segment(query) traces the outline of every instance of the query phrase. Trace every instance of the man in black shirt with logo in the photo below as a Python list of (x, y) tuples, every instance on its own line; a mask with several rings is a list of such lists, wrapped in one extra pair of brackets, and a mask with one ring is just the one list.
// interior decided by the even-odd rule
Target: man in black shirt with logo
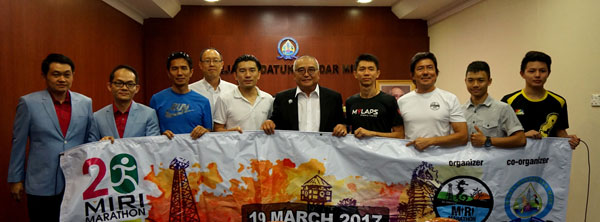
[(376, 87), (376, 80), (380, 74), (378, 59), (374, 55), (368, 54), (361, 54), (355, 61), (356, 72), (354, 71), (355, 78), (359, 81), (360, 93), (353, 95), (346, 100), (346, 112), (347, 124), (351, 127), (352, 131), (357, 138), (376, 136), (395, 138), (404, 138), (404, 133), (402, 129), (403, 122), (399, 112), (396, 100), (393, 96), (383, 93)]

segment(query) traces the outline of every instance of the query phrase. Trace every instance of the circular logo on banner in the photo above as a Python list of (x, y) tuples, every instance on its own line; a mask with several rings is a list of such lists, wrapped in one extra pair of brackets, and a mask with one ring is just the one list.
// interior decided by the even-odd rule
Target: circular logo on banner
[(434, 197), (433, 203), (436, 216), (450, 218), (462, 221), (470, 221), (479, 222), (486, 221), (491, 213), (493, 206), (493, 196), (489, 188), (484, 182), (477, 178), (469, 176), (456, 176), (445, 181), (437, 191)]
[(290, 37), (284, 37), (279, 41), (278, 46), (278, 52), (280, 56), (276, 57), (279, 59), (291, 60), (297, 58), (296, 55), (297, 55), (299, 50), (299, 46), (297, 42), (294, 38)]
[(518, 219), (536, 219), (540, 220), (548, 214), (552, 210), (554, 202), (554, 195), (551, 187), (545, 180), (540, 177), (534, 176), (530, 176), (520, 180), (510, 188), (505, 199), (505, 210), (509, 218), (513, 220)]

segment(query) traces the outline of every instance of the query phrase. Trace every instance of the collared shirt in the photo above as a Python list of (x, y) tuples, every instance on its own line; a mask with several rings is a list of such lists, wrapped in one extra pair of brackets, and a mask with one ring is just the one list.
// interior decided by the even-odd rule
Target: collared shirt
[(476, 106), (472, 103), (470, 98), (463, 106), (464, 113), (468, 126), (469, 135), (477, 131), (475, 130), (474, 126), (478, 126), (485, 136), (496, 137), (504, 137), (512, 135), (515, 132), (524, 130), (521, 124), (509, 104), (491, 98), (488, 94), (488, 96), (483, 103)]
[(237, 85), (231, 83), (223, 80), (219, 78), (219, 84), (216, 89), (208, 82), (203, 78), (201, 80), (191, 84), (189, 86), (190, 89), (200, 94), (208, 99), (210, 103), (211, 113), (213, 117), (215, 114), (215, 104), (220, 94), (237, 89)]
[(319, 86), (317, 85), (314, 91), (307, 95), (298, 87), (296, 89), (296, 96), (298, 100), (298, 121), (299, 131), (315, 132), (319, 132), (320, 122), (320, 101), (319, 99), (320, 95)]
[(62, 133), (65, 138), (66, 136), (71, 118), (71, 113), (72, 109), (71, 104), (70, 93), (71, 92), (67, 91), (65, 99), (62, 104), (56, 99), (52, 93), (49, 94), (51, 95), (53, 102), (54, 106)]
[(120, 138), (123, 138), (124, 132), (127, 122), (129, 112), (131, 108), (131, 101), (129, 105), (129, 106), (125, 112), (123, 114), (122, 112), (118, 110), (117, 106), (114, 104), (113, 105), (113, 110), (115, 122), (116, 127), (119, 134)]
[(265, 120), (272, 114), (272, 106), (274, 98), (269, 94), (260, 90), (257, 86), (258, 96), (252, 105), (241, 93), (237, 86), (235, 90), (221, 94), (217, 100), (215, 113), (214, 122), (220, 124), (224, 124), (226, 129), (228, 129), (239, 126), (244, 130), (260, 130), (260, 127)]

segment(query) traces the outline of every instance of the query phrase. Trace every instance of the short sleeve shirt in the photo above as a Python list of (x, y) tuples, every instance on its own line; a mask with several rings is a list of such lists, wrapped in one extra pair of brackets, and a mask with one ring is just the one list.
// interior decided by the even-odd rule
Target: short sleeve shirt
[(371, 98), (366, 99), (360, 97), (360, 94), (356, 94), (350, 97), (346, 101), (346, 112), (347, 124), (351, 126), (352, 132), (361, 127), (368, 130), (380, 132), (391, 132), (393, 127), (403, 125), (403, 121), (398, 111), (396, 100), (393, 96), (380, 92), (379, 94)]
[(420, 137), (425, 138), (444, 136), (450, 135), (453, 131), (450, 123), (457, 122), (466, 122), (463, 113), (462, 107), (455, 95), (442, 89), (437, 88), (432, 91), (427, 93), (416, 93), (416, 91), (412, 91), (398, 99), (398, 104), (404, 123), (406, 139), (413, 140)]
[(226, 129), (227, 129), (239, 126), (244, 130), (259, 130), (262, 123), (269, 117), (272, 112), (273, 97), (269, 94), (257, 88), (258, 95), (253, 105), (248, 100), (242, 96), (240, 91), (236, 86), (236, 89), (228, 92), (222, 93), (216, 101), (214, 122), (220, 124), (224, 124)]
[(200, 125), (207, 129), (212, 129), (212, 118), (209, 100), (205, 97), (193, 91), (183, 94), (175, 93), (170, 87), (153, 95), (150, 102), (150, 107), (156, 110), (156, 113), (158, 117), (161, 132), (169, 130), (176, 134), (187, 133), (191, 133), (196, 126)]
[(483, 103), (475, 106), (469, 98), (467, 103), (463, 105), (464, 113), (468, 126), (469, 135), (477, 131), (475, 130), (474, 126), (477, 126), (482, 131), (484, 135), (491, 137), (504, 137), (509, 136), (518, 131), (523, 131), (523, 128), (517, 117), (510, 106), (506, 103), (495, 100), (488, 95)]
[(546, 91), (545, 95), (540, 100), (535, 100), (527, 97), (522, 89), (503, 97), (502, 100), (511, 106), (526, 132), (530, 130), (536, 130), (544, 137), (557, 137), (557, 130), (567, 129), (569, 126), (568, 122), (567, 105), (566, 100), (561, 96), (550, 91)]
[(211, 109), (211, 113), (214, 117), (215, 111), (215, 107), (216, 101), (220, 94), (231, 91), (238, 87), (234, 84), (220, 79), (219, 84), (216, 90), (207, 82), (205, 78), (189, 85), (189, 88), (197, 93), (198, 93), (207, 98), (210, 102)]

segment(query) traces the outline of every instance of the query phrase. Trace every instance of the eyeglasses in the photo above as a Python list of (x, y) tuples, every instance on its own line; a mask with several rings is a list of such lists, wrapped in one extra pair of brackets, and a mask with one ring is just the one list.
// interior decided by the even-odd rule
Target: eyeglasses
[(122, 88), (125, 84), (129, 89), (134, 89), (137, 84), (133, 82), (127, 82), (127, 83), (120, 81), (115, 81), (117, 82), (112, 82), (113, 85), (118, 88)]
[(309, 67), (308, 69), (303, 68), (299, 68), (294, 71), (298, 74), (303, 75), (306, 73), (308, 73), (310, 75), (314, 75), (317, 71), (317, 69), (313, 67)]
[(209, 59), (205, 59), (207, 60), (201, 60), (201, 62), (206, 64), (210, 64), (211, 62), (215, 64), (218, 63), (222, 62), (224, 60), (218, 59), (211, 59), (213, 60)]

